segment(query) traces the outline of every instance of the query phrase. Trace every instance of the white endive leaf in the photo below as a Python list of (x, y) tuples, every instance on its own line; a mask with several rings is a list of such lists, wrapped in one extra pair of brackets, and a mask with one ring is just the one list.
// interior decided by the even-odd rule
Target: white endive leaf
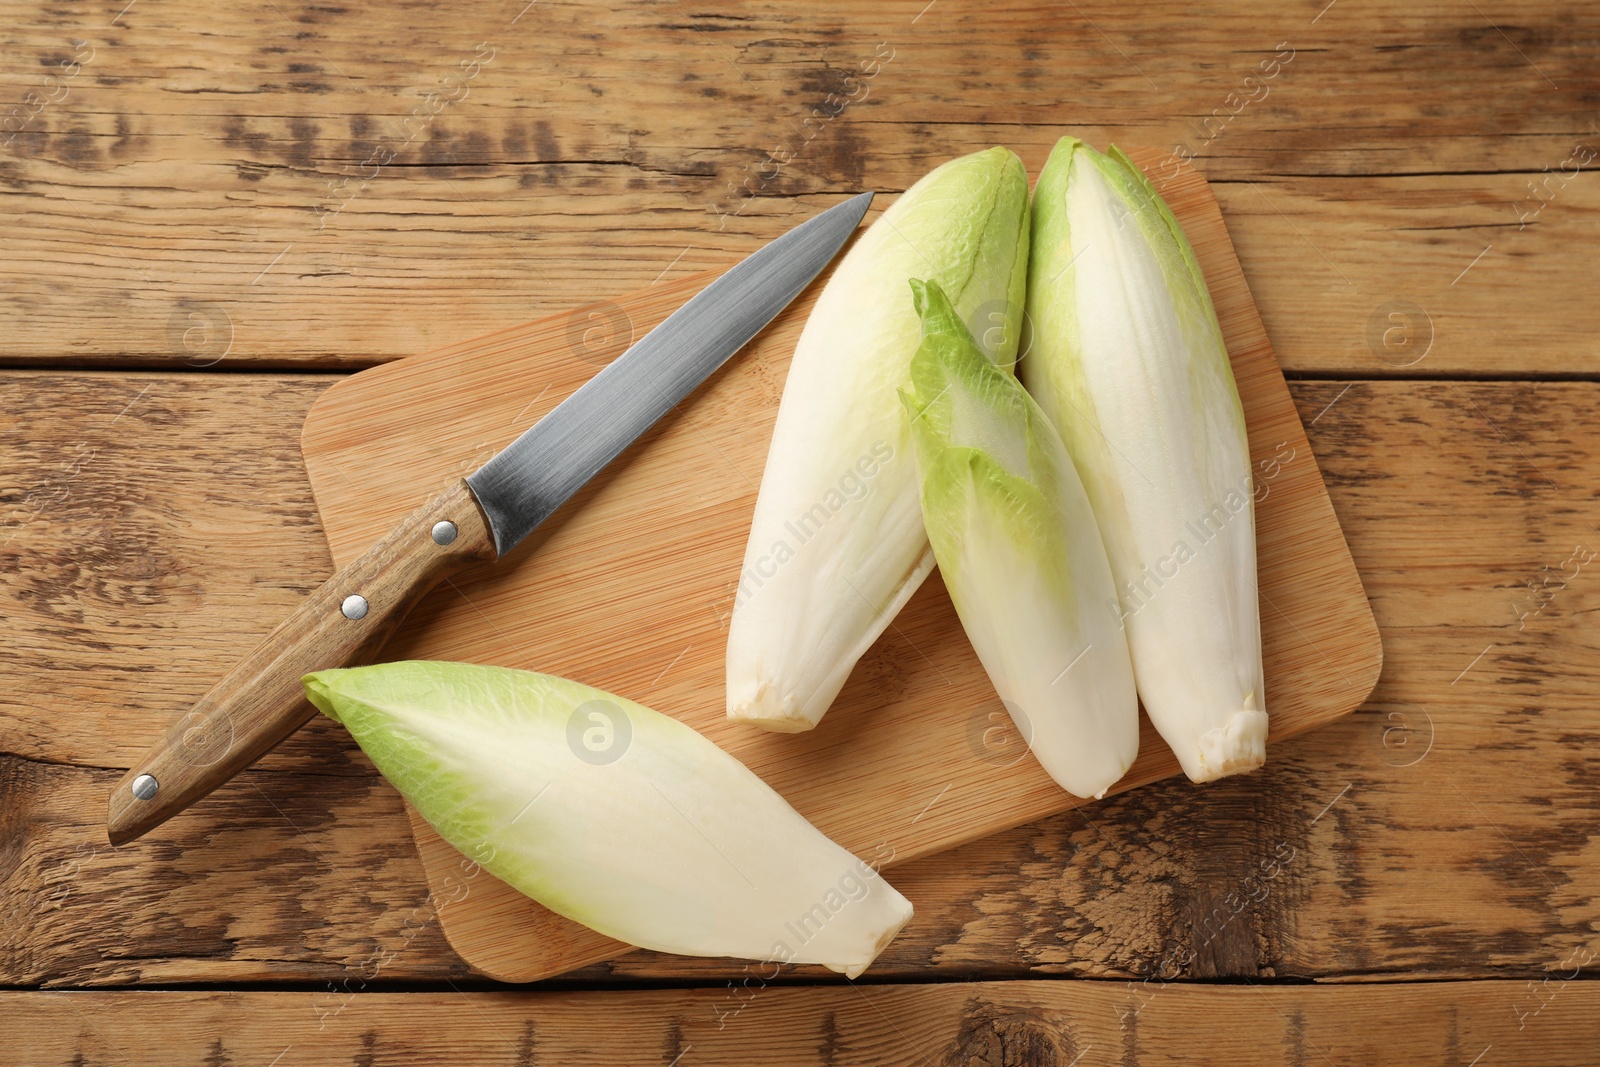
[(822, 718), (852, 669), (933, 568), (917, 499), (917, 475), (896, 392), (904, 385), (920, 331), (905, 290), (912, 277), (939, 281), (994, 361), (1009, 368), (1015, 357), (1027, 273), (1027, 178), (1018, 158), (1007, 149), (994, 148), (948, 162), (927, 175), (896, 201), (842, 259), (820, 296), (796, 347), (763, 476), (731, 620), (727, 666), (729, 716), (778, 731), (808, 730)]
[(1112, 574), (1090, 504), (1057, 432), (1020, 383), (985, 358), (937, 285), (913, 281), (914, 302), (923, 322), (923, 339), (911, 365), (912, 390), (904, 396), (922, 478), (921, 499), (926, 526), (944, 581), (981, 662), (1036, 758), (1061, 786), (1079, 797), (1099, 797), (1128, 771), (1139, 743), (1138, 706), (1129, 654), (1117, 611)]
[(1089, 495), (1111, 560), (1141, 698), (1152, 721), (1193, 781), (1203, 781), (1251, 769), (1264, 762), (1267, 726), (1257, 587), (1252, 478), (1243, 412), (1217, 319), (1194, 253), (1173, 215), (1143, 174), (1116, 149), (1107, 157), (1071, 137), (1060, 140), (1036, 184), (1028, 304), (1033, 340), (1020, 376), (1060, 431)]
[(305, 677), (306, 693), (319, 709), (344, 725), (383, 774), (452, 845), (503, 881), (562, 915), (635, 946), (680, 954), (822, 964), (854, 977), (864, 969), (911, 916), (911, 905), (868, 865), (825, 837), (745, 766), (688, 726), (630, 701), (566, 679), (497, 667), (415, 661), (319, 672)]

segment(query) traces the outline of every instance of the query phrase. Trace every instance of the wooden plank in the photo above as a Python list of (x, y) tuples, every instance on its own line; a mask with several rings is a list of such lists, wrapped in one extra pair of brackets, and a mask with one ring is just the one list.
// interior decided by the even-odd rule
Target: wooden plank
[[(773, 421), (795, 343), (821, 285), (815, 285), (671, 418), (626, 454), (513, 560), (458, 576), (451, 595), (429, 601), (385, 649), (387, 657), (485, 662), (574, 677), (679, 717), (744, 761), (828, 835), (859, 856), (888, 867), (1083, 803), (1060, 789), (1033, 759), (987, 740), (1009, 721), (937, 580), (928, 582), (859, 666), (821, 727), (802, 736), (775, 736), (725, 718), (726, 634)], [(554, 405), (710, 279), (693, 276), (621, 297), (602, 316), (610, 345), (593, 350), (575, 347), (572, 313), (359, 374), (324, 393), (308, 417), (301, 443), (336, 564), (346, 565), (416, 507), (417, 487), (456, 479)], [(1186, 167), (1169, 181), (1166, 195), (1197, 249), (1230, 351), (1250, 433), (1271, 744), (1327, 724), (1360, 706), (1378, 677), (1383, 656), (1372, 615), (1215, 203), (1201, 177)], [(446, 934), (463, 957), (492, 977), (529, 982), (619, 954), (626, 947), (555, 915), (487, 875), (477, 893), (444, 920)], [(1146, 720), (1137, 759), (1118, 791), (1181, 773), (1176, 759)], [(442, 842), (425, 820), (412, 820), (433, 888), (476, 867)]]
[[(264, 634), (333, 570), (294, 440), (310, 402), (331, 380), (170, 374), (88, 375), (13, 373), (5, 376), (10, 418), (1, 426), (7, 458), (0, 508), (0, 553), (9, 619), (30, 619), (10, 632), (11, 663), (26, 664), (28, 683), (0, 694), (10, 752), (53, 760), (131, 762), (159, 730), (130, 728), (127, 716), (167, 719), (202, 695), (218, 661), (242, 656), (241, 634)], [(225, 560), (231, 579), (220, 587), (206, 581), (207, 570)], [(320, 749), (324, 767), (342, 764), (337, 745)], [(35, 713), (40, 702), (57, 713), (43, 719)]]
[[(1367, 707), (1346, 722), (1277, 747), (1264, 774), (1199, 790), (1182, 783), (1152, 786), (900, 868), (893, 876), (918, 913), (870, 974), (910, 979), (1061, 973), (1115, 979), (1175, 969), (1184, 976), (1544, 976), (1600, 925), (1600, 831), (1592, 799), (1600, 737), (1593, 611), (1600, 593), (1593, 563), (1560, 587), (1575, 545), (1599, 548), (1587, 509), (1600, 487), (1600, 386), (1584, 383), (1291, 383), (1386, 641), (1386, 671)], [(120, 770), (331, 568), (296, 445), (302, 419), (327, 377), (3, 373), (0, 387), (0, 643), (0, 765), (0, 983), (109, 983), (259, 980), (344, 981), (376, 957), (386, 979), (459, 978), (466, 971), (438, 934), (399, 800), (335, 726), (317, 719), (251, 774), (141, 843), (113, 853), (103, 847), (104, 801)], [(586, 982), (742, 978), (741, 964), (634, 953), (573, 976)], [(1234, 916), (1228, 899), (1275, 859), (1280, 842), (1297, 850), (1266, 896)], [(96, 451), (73, 475), (80, 444)]]
[[(869, 7), (831, 0), (794, 10), (760, 2), (681, 11), (637, 0), (595, 14), (582, 5), (406, 5), (403, 17), (352, 5), (167, 2), (48, 10), (14, 1), (0, 8), (0, 109), (17, 132), (0, 131), (0, 202), (10, 224), (0, 263), (1, 359), (13, 364), (70, 361), (158, 366), (360, 366), (416, 353), (747, 254), (840, 191), (902, 189), (943, 158), (998, 142), (1015, 146), (1035, 173), (1058, 134), (1184, 149), (1215, 182), (1252, 182), (1222, 197), (1267, 321), (1290, 370), (1395, 374), (1402, 357), (1368, 341), (1390, 327), (1388, 303), (1404, 299), (1431, 316), (1430, 372), (1585, 371), (1594, 322), (1579, 263), (1594, 238), (1595, 183), (1573, 175), (1593, 166), (1595, 73), (1584, 44), (1600, 29), (1596, 14), (1551, 1), (1394, 9), (1362, 0), (1292, 5), (1090, 4), (1068, 11), (905, 2)], [(1449, 284), (1489, 244), (1495, 246), (1458, 286)]]
[(324, 991), (380, 973), (386, 979), (467, 977), (470, 971), (449, 949), (436, 922), (443, 902), (430, 902), (398, 796), (379, 778), (333, 772), (248, 771), (215, 793), (201, 827), (154, 831), (147, 845), (113, 850), (104, 837), (104, 808), (118, 773), (0, 756), (0, 842), (4, 842), (4, 882), (0, 884), (0, 972), (5, 983), (54, 985), (219, 982), (316, 981)]
[(1544, 349), (1572, 345), (1585, 354), (1598, 321), (1590, 301), (1567, 301), (1573, 241), (1593, 242), (1600, 233), (1600, 181), (1576, 182), (1542, 207), (1529, 197), (1527, 175), (1412, 178), (1274, 179), (1215, 185), (1252, 290), (1286, 370), (1309, 373), (1332, 372), (1364, 376), (1446, 377), (1463, 374), (1523, 378), (1558, 372), (1590, 374), (1596, 369), (1590, 356), (1546, 358)]
[[(377, 950), (398, 953), (394, 975), (466, 973), (440, 937), (399, 800), (331, 722), (312, 722), (247, 774), (217, 793), (202, 828), (193, 822), (136, 850), (112, 850), (105, 840), (104, 808), (117, 774), (101, 767), (131, 764), (153, 736), (333, 570), (299, 456), (298, 433), (308, 407), (331, 379), (189, 374), (58, 374), (10, 372), (0, 376), (6, 418), (0, 429), (0, 599), (6, 655), (0, 663), (0, 752), (0, 796), (0, 981), (180, 981), (204, 973), (219, 981), (339, 979)], [(220, 849), (194, 847), (209, 837)]]
[(1589, 1065), (1600, 1042), (1600, 987), (1554, 976), (1540, 989), (1521, 982), (1414, 983), (1399, 987), (1201, 986), (1053, 981), (794, 988), (686, 989), (599, 993), (457, 992), (321, 996), (299, 992), (0, 992), (0, 1009), (10, 1022), (9, 1061), (20, 1067), (57, 1067), (88, 1063), (501, 1063), (814, 1064), (838, 1067), (885, 1064), (1230, 1065), (1360, 1065), (1391, 1063)]

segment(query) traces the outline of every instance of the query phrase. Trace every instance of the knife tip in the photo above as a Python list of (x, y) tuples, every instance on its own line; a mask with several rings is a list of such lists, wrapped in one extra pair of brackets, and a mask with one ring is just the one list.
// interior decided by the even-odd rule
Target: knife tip
[(875, 198), (875, 191), (865, 191), (852, 196), (829, 209), (823, 214), (842, 220), (849, 219), (852, 231), (865, 216)]

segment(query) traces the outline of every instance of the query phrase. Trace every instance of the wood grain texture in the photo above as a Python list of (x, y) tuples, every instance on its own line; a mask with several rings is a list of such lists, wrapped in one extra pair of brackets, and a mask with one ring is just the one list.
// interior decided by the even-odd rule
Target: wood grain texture
[[(612, 1047), (631, 1033), (609, 1008), (566, 1025), (533, 998), (353, 999), (352, 990), (468, 975), (441, 935), (399, 800), (333, 724), (316, 719), (206, 804), (118, 854), (102, 847), (103, 797), (144, 745), (332, 571), (296, 446), (300, 421), (329, 378), (189, 371), (365, 367), (725, 263), (855, 189), (898, 190), (951, 154), (1004, 142), (1037, 173), (1056, 134), (1191, 148), (1218, 195), (1271, 337), (1290, 372), (1358, 379), (1290, 384), (1386, 638), (1386, 674), (1356, 717), (1277, 747), (1265, 774), (1204, 791), (1161, 783), (897, 869), (919, 912), (872, 973), (915, 981), (1030, 975), (1398, 981), (1321, 1009), (1299, 985), (1252, 995), (1275, 1010), (1240, 1020), (1232, 997), (1119, 1037), (1118, 1061), (1195, 1060), (1215, 1044), (1225, 1062), (1590, 1062), (1596, 1042), (1588, 981), (1559, 982), (1600, 931), (1594, 566), (1570, 562), (1595, 545), (1600, 391), (1583, 383), (1372, 382), (1371, 378), (1592, 376), (1596, 317), (1587, 267), (1596, 229), (1594, 146), (1596, 12), (1561, 0), (1392, 6), (1374, 0), (999, 7), (960, 0), (807, 4), (469, 4), (99, 0), (42, 6), (0, 1), (0, 123), (88, 45), (82, 72), (1, 149), (0, 365), (144, 367), (186, 373), (0, 373), (0, 983), (310, 982), (287, 1017), (268, 994), (6, 1000), (2, 1043), (47, 1063), (126, 1062), (101, 1040), (127, 1033), (140, 1061), (272, 1063), (266, 1039), (339, 1013), (281, 1059), (526, 1061), (545, 1033), (570, 1056), (668, 1062), (682, 1049), (648, 1012), (650, 1048)], [(1056, 983), (1049, 1008), (987, 1014), (929, 1037), (926, 1060), (1071, 1063), (1052, 1030), (1110, 983)], [(791, 1010), (794, 1059), (890, 1059), (900, 1042), (816, 1003)], [(632, 953), (560, 980), (592, 984), (753, 981), (737, 964)], [(409, 117), (482, 42), (497, 50), (459, 98), (426, 122)], [(1235, 115), (1227, 98), (1284, 42), (1296, 57)], [(1265, 895), (1235, 914), (1229, 901), (1284, 846), (1297, 850)], [(837, 118), (825, 115), (882, 41), (895, 55)], [(916, 1037), (951, 1018), (919, 1000), (894, 1020)], [(1235, 993), (1235, 987), (1164, 988), (1141, 1021), (1169, 998)], [(1423, 975), (1517, 981), (1419, 986)], [(791, 1052), (755, 1039), (725, 1057)], [(759, 1000), (730, 1024), (760, 1029)], [(769, 152), (796, 154), (769, 181)]]
[[(275, 747), (316, 713), (306, 697), (301, 678), (313, 671), (366, 664), (376, 658), (414, 605), (441, 581), (475, 563), (497, 558), (490, 525), (465, 481), (457, 480), (388, 531), (362, 554), (348, 562), (300, 604), (188, 711), (181, 715), (114, 787), (108, 805), (107, 832), (112, 845), (124, 845), (195, 803)], [(133, 787), (141, 780), (154, 780), (156, 792), (139, 796)], [(436, 523), (448, 527), (448, 541), (434, 537)]]
[[(460, 598), (406, 627), (386, 656), (493, 663), (573, 677), (679, 717), (744, 761), (824, 832), (860, 856), (890, 867), (1076, 805), (1025, 752), (938, 582), (916, 595), (856, 669), (823, 726), (802, 736), (775, 736), (725, 719), (726, 636), (771, 428), (798, 333), (821, 287), (820, 280), (751, 345), (559, 515), (513, 560), (455, 583)], [(450, 477), (514, 435), (709, 280), (695, 275), (603, 305), (365, 372), (330, 388), (311, 410), (301, 443), (335, 560), (349, 558), (415, 498), (419, 482)], [(1381, 669), (1382, 653), (1375, 624), (1282, 377), (1206, 182), (1189, 168), (1174, 174), (1164, 193), (1197, 250), (1231, 353), (1249, 428), (1255, 475), (1263, 644), (1273, 741), (1285, 739), (1345, 716), (1365, 700)], [(492, 977), (528, 982), (621, 953), (626, 947), (558, 917), (486, 875), (480, 888), (445, 920), (446, 933), (463, 956)], [(477, 868), (444, 844), (423, 820), (412, 818), (432, 888)], [(1117, 790), (1180, 773), (1176, 759), (1143, 718), (1139, 757)], [(593, 315), (610, 347), (582, 348), (578, 334)], [(1146, 152), (1139, 161), (1152, 170), (1161, 153)]]
[[(1600, 739), (1594, 565), (1559, 587), (1575, 545), (1598, 548), (1589, 508), (1600, 488), (1600, 387), (1588, 383), (1296, 382), (1290, 386), (1386, 639), (1386, 672), (1363, 710), (1341, 723), (1277, 746), (1264, 773), (1201, 790), (1180, 782), (1154, 785), (898, 868), (892, 881), (916, 903), (917, 915), (871, 972), (908, 981), (1025, 975), (1390, 979), (1495, 975), (1540, 981), (1600, 931), (1600, 881), (1593, 793)], [(0, 607), (0, 752), (0, 827), (0, 982), (57, 985), (290, 980), (327, 985), (463, 978), (468, 971), (441, 937), (400, 801), (336, 724), (318, 717), (246, 774), (144, 840), (112, 853), (103, 846), (104, 796), (143, 747), (332, 570), (297, 446), (300, 427), (326, 376), (0, 373)], [(739, 963), (632, 953), (567, 977), (586, 984), (747, 978)], [(1283, 845), (1297, 850), (1266, 896), (1235, 915), (1229, 900)]]
[(0, 261), (1, 360), (157, 366), (359, 366), (414, 354), (744, 255), (842, 192), (903, 189), (941, 160), (998, 142), (1015, 147), (1034, 174), (1060, 133), (1182, 149), (1216, 182), (1264, 314), (1289, 370), (1392, 374), (1419, 349), (1396, 353), (1381, 340), (1391, 328), (1432, 339), (1429, 373), (1590, 372), (1595, 315), (1579, 265), (1596, 235), (1594, 100), (1599, 89), (1589, 53), (1600, 15), (1560, 0), (1392, 7), (1367, 0), (1220, 5), (1088, 3), (1063, 10), (910, 0), (865, 6), (834, 0), (797, 7), (728, 1), (711, 8), (629, 1), (597, 14), (588, 4), (391, 1), (382, 5), (109, 2), (46, 9), (13, 0), (0, 10), (0, 204), (11, 223)]
[(1019, 982), (755, 989), (735, 1001), (725, 989), (689, 989), (599, 993), (432, 993), (365, 995), (345, 1011), (300, 992), (0, 993), (0, 1008), (12, 1022), (11, 1059), (15, 1067), (53, 1067), (100, 1062), (241, 1063), (595, 1064), (635, 1063), (875, 1065), (1180, 1065), (1369, 1067), (1377, 1063), (1499, 1064), (1586, 1067), (1600, 1043), (1600, 990), (1593, 983), (1553, 980), (1537, 1001), (1525, 982), (1418, 983), (1386, 988), (1140, 985), (1136, 983)]

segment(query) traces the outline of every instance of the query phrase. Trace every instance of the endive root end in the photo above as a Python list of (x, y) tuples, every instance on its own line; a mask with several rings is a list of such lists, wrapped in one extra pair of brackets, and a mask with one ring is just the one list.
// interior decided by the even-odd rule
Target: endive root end
[(772, 732), (785, 733), (797, 733), (810, 730), (816, 726), (816, 721), (800, 713), (792, 701), (782, 699), (769, 687), (763, 687), (752, 699), (730, 703), (727, 714), (729, 719), (759, 727)]
[(909, 901), (905, 901), (904, 912), (899, 921), (885, 928), (872, 949), (870, 956), (866, 962), (842, 966), (830, 966), (830, 969), (843, 974), (849, 979), (854, 979), (860, 976), (892, 941), (909, 921), (914, 911)]
[(1226, 725), (1214, 729), (1201, 736), (1198, 742), (1199, 774), (1190, 773), (1192, 781), (1204, 782), (1256, 769), (1264, 763), (1268, 717), (1264, 711), (1248, 709), (1235, 712)]

